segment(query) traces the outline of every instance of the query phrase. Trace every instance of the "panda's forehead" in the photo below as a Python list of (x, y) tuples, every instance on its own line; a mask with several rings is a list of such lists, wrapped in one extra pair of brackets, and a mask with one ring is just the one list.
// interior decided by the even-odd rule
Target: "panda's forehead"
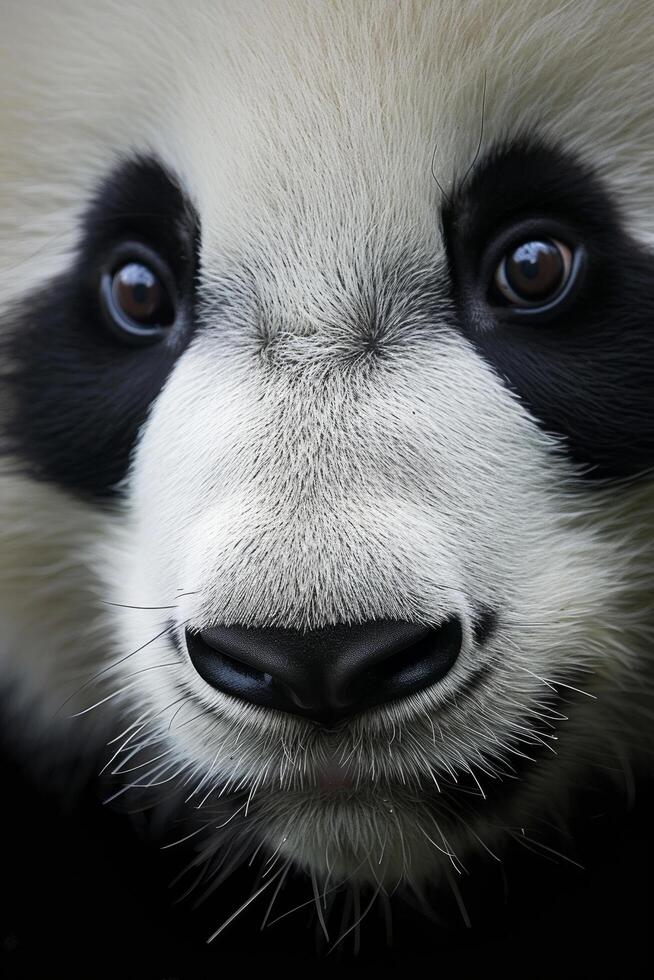
[[(158, 157), (181, 177), (203, 220), (204, 269), (217, 272), (234, 260), (268, 253), (273, 267), (301, 256), (296, 266), (309, 276), (362, 242), (394, 254), (410, 246), (434, 257), (443, 251), (436, 218), (445, 193), (468, 174), (481, 150), (532, 133), (584, 155), (610, 176), (628, 206), (633, 190), (634, 155), (628, 149), (637, 126), (639, 147), (647, 127), (654, 132), (639, 107), (649, 103), (642, 66), (651, 56), (651, 42), (643, 37), (643, 13), (610, 11), (604, 3), (579, 5), (581, 9), (528, 1), (524, 3), (349, 4), (228, 5), (213, 12), (192, 10), (171, 60), (175, 81), (157, 92), (155, 104), (161, 119), (148, 138)], [(644, 224), (642, 189), (635, 210)], [(596, 59), (598, 42), (602, 51), (601, 71)]]
[[(465, 174), (478, 148), (533, 130), (587, 156), (607, 173), (630, 209), (630, 219), (651, 234), (653, 179), (634, 180), (635, 173), (652, 174), (654, 135), (650, 74), (654, 33), (654, 8), (645, 0), (635, 0), (626, 7), (597, 0), (562, 7), (559, 0), (412, 3), (198, 2), (188, 5), (121, 2), (87, 12), (82, 23), (76, 0), (53, 5), (36, 0), (28, 5), (15, 4), (6, 19), (8, 45), (0, 62), (0, 76), (11, 135), (1, 152), (10, 156), (6, 172), (57, 190), (57, 217), (80, 212), (80, 195), (90, 194), (113, 160), (137, 153), (152, 153), (180, 177), (203, 218), (203, 232), (212, 254), (229, 254), (245, 241), (271, 235), (271, 227), (321, 229), (336, 216), (358, 216), (359, 225), (411, 227), (414, 239), (434, 242), (433, 206), (439, 195), (431, 170), (445, 188)], [(34, 193), (21, 198), (9, 179), (2, 211), (31, 221)], [(29, 101), (11, 98), (18, 84), (29, 89)]]

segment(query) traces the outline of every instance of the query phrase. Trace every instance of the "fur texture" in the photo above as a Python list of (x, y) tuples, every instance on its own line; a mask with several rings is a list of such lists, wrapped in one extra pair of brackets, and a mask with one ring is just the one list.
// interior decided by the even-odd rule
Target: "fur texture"
[[(649, 1), (469, 0), (423, 2), (44, 3), (5, 3), (0, 80), (2, 323), (7, 379), (15, 369), (12, 342), (33, 294), (73, 267), (83, 215), (106, 176), (125, 159), (153, 156), (174, 176), (200, 222), (195, 334), (151, 403), (118, 494), (111, 503), (97, 502), (24, 472), (20, 448), (6, 452), (0, 477), (0, 661), (27, 740), (44, 740), (56, 755), (114, 739), (108, 759), (121, 787), (143, 785), (199, 811), (207, 849), (246, 857), (261, 845), (278, 874), (292, 861), (318, 877), (323, 886), (345, 879), (389, 885), (445, 877), (473, 849), (495, 849), (517, 829), (565, 812), (571, 791), (594, 770), (625, 767), (646, 748), (651, 687), (652, 477), (592, 483), (566, 452), (566, 433), (548, 431), (459, 328), (440, 212), (488, 150), (531, 137), (574, 155), (596, 173), (634, 244), (647, 251), (654, 241), (654, 119), (651, 81), (654, 17)], [(245, 705), (208, 688), (183, 653), (183, 628), (216, 623), (306, 627), (394, 618), (437, 624), (455, 612), (464, 624), (464, 648), (453, 670), (435, 688), (366, 713), (330, 735), (302, 720)], [(480, 607), (497, 611), (497, 626), (483, 648), (474, 641), (474, 621)], [(14, 388), (7, 380), (1, 400), (10, 444)]]

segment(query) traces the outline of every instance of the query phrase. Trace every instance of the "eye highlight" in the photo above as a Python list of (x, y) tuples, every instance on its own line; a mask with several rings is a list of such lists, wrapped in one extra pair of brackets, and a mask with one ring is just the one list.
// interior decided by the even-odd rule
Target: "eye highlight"
[(164, 338), (176, 321), (176, 294), (173, 277), (167, 265), (158, 254), (140, 243), (123, 243), (111, 256), (102, 274), (100, 285), (100, 295), (104, 319), (111, 332), (125, 343), (140, 345), (154, 343)]

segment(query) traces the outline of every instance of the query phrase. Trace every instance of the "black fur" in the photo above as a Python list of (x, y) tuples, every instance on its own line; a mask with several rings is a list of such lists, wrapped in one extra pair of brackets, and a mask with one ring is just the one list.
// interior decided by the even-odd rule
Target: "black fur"
[[(126, 472), (137, 435), (151, 405), (179, 355), (190, 340), (193, 327), (193, 288), (199, 234), (196, 216), (176, 183), (155, 160), (142, 158), (121, 163), (102, 185), (83, 218), (79, 246), (68, 271), (31, 297), (24, 297), (19, 308), (10, 313), (9, 348), (4, 354), (9, 365), (11, 412), (5, 442), (33, 474), (85, 495), (104, 497), (114, 494)], [(182, 297), (179, 319), (164, 341), (147, 348), (126, 347), (107, 330), (100, 308), (99, 283), (104, 263), (113, 247), (126, 240), (146, 243), (158, 252), (171, 269)]]
[[(469, 181), (455, 191), (442, 211), (452, 280), (463, 332), (547, 431), (564, 437), (572, 458), (583, 465), (589, 475), (601, 477), (633, 476), (654, 466), (654, 254), (629, 236), (609, 192), (595, 174), (575, 157), (539, 142), (523, 142), (495, 149), (478, 163)], [(487, 251), (496, 238), (521, 221), (551, 228), (552, 233), (582, 244), (586, 252), (586, 273), (573, 299), (547, 320), (513, 315), (489, 302), (488, 292), (496, 257)]]

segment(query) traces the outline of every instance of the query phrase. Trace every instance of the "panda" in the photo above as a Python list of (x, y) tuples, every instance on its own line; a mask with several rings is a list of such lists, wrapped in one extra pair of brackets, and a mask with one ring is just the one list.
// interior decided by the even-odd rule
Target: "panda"
[(623, 784), (651, 751), (654, 408), (654, 9), (648, 1), (558, 0), (248, 0), (86, 3), (6, 0), (1, 11), (0, 662), (8, 722), (19, 757), (43, 774), (101, 768), (107, 797), (143, 802), (179, 835), (179, 822), (221, 881), (242, 864), (260, 861), (265, 871), (249, 900), (269, 898), (299, 871), (312, 883), (319, 917), (324, 896), (345, 887), (376, 900), (396, 889), (453, 888), (463, 867), (483, 853), (499, 860), (511, 839), (533, 840), (548, 823), (566, 820), (579, 788), (612, 773)]

